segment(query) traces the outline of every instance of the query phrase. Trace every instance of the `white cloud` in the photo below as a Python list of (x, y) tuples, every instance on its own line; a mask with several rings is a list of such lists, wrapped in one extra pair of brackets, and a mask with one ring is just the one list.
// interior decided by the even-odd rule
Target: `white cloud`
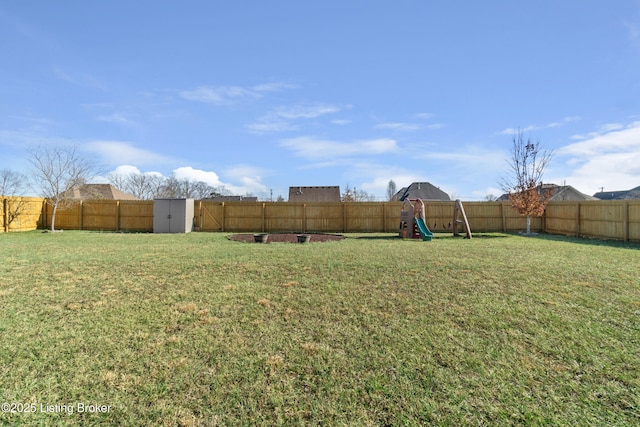
[(258, 195), (266, 191), (266, 187), (261, 181), (261, 177), (256, 174), (257, 169), (248, 167), (240, 167), (232, 168), (226, 171), (229, 176), (240, 182), (240, 184), (235, 184), (221, 181), (217, 173), (210, 171), (205, 171), (188, 166), (173, 169), (174, 176), (179, 179), (188, 179), (194, 181), (202, 181), (214, 187), (223, 187), (228, 190), (237, 195), (251, 194)]
[(219, 186), (224, 185), (220, 180), (218, 175), (212, 171), (206, 171), (193, 168), (189, 166), (184, 167), (180, 167), (173, 170), (173, 173), (176, 178), (181, 180), (186, 179), (199, 182), (204, 182), (209, 185), (215, 187)]
[(121, 125), (133, 126), (137, 124), (134, 121), (130, 120), (120, 113), (115, 113), (108, 115), (101, 115), (97, 117), (97, 120), (102, 122), (113, 123)]
[(181, 97), (187, 100), (219, 105), (227, 105), (243, 98), (256, 98), (260, 96), (258, 92), (237, 86), (226, 86), (218, 87), (202, 86), (195, 89), (180, 92)]
[(292, 151), (295, 156), (313, 160), (334, 159), (359, 155), (376, 155), (394, 152), (398, 150), (397, 142), (392, 139), (376, 139), (351, 142), (343, 142), (319, 139), (312, 137), (299, 137), (282, 141), (281, 146)]
[(306, 105), (300, 104), (298, 105), (277, 107), (261, 117), (256, 122), (245, 125), (245, 128), (253, 133), (261, 134), (275, 132), (283, 132), (287, 131), (298, 130), (300, 126), (300, 120), (304, 120), (316, 118), (324, 115), (331, 114), (341, 111), (341, 108), (333, 105), (325, 104), (310, 104)]
[(201, 86), (191, 90), (185, 90), (178, 93), (183, 99), (211, 104), (220, 106), (233, 104), (244, 99), (257, 99), (263, 97), (265, 93), (275, 92), (292, 88), (296, 86), (284, 83), (274, 82), (249, 87), (235, 86)]
[(513, 135), (518, 133), (519, 130), (525, 133), (533, 131), (558, 127), (581, 120), (581, 117), (577, 116), (567, 116), (561, 120), (541, 125), (529, 125), (525, 127), (521, 128), (507, 128), (497, 133), (500, 135)]
[(123, 175), (138, 174), (142, 174), (142, 173), (136, 166), (130, 165), (122, 165), (117, 167), (115, 167), (117, 168), (110, 173), (112, 173), (116, 175)]
[(353, 122), (351, 120), (343, 119), (336, 119), (338, 120), (333, 120), (331, 123), (333, 124), (342, 126), (343, 125), (347, 125)]
[(382, 123), (375, 126), (376, 129), (389, 129), (403, 131), (415, 131), (420, 129), (422, 125), (416, 124), (396, 122), (392, 122), (390, 123)]
[(269, 120), (269, 118), (263, 117), (259, 121), (245, 125), (245, 127), (249, 132), (257, 134), (284, 132), (298, 130), (300, 127), (288, 121), (280, 120)]
[(596, 131), (583, 135), (573, 135), (570, 139), (579, 140), (594, 138), (604, 133), (605, 133), (617, 130), (624, 129), (626, 125), (619, 123), (610, 123), (602, 126)]
[(603, 127), (595, 134), (589, 134), (590, 138), (589, 140), (574, 143), (561, 148), (557, 153), (564, 154), (584, 156), (591, 156), (630, 151), (640, 150), (640, 120), (626, 127), (621, 124), (608, 124)]
[(271, 83), (268, 83), (256, 85), (251, 88), (253, 90), (257, 92), (277, 92), (288, 89), (294, 89), (299, 87), (297, 85), (280, 82), (275, 82)]
[(84, 147), (96, 153), (104, 159), (108, 164), (134, 164), (138, 165), (153, 164), (165, 164), (171, 161), (171, 159), (162, 155), (146, 150), (137, 148), (127, 142), (115, 141), (94, 141), (86, 144)]
[[(602, 187), (613, 191), (630, 189), (640, 185), (640, 122), (635, 122), (621, 129), (617, 126), (607, 126), (596, 135), (586, 140), (570, 144), (557, 150), (557, 155), (566, 158), (565, 165), (572, 171), (566, 176), (560, 176), (557, 170), (552, 172), (558, 182), (566, 180), (568, 184), (587, 194), (593, 194), (599, 191)], [(613, 129), (606, 132), (606, 128)]]
[(307, 119), (319, 117), (323, 115), (339, 112), (340, 108), (332, 105), (322, 104), (313, 104), (311, 105), (298, 105), (283, 107), (278, 107), (275, 109), (273, 114), (284, 119)]

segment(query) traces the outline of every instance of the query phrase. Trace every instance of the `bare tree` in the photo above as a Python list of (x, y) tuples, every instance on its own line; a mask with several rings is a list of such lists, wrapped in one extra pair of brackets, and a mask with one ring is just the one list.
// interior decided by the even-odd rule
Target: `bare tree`
[(523, 133), (520, 129), (513, 137), (512, 144), (511, 156), (508, 160), (510, 174), (509, 178), (504, 178), (500, 184), (502, 189), (508, 194), (511, 205), (522, 215), (526, 215), (527, 219), (526, 226), (526, 233), (531, 234), (531, 216), (541, 217), (552, 194), (542, 190), (542, 177), (553, 156), (553, 152), (541, 149), (541, 142), (532, 143), (530, 139), (525, 140)]
[(232, 193), (223, 186), (214, 187), (202, 181), (195, 181), (188, 178), (179, 179), (173, 175), (166, 177), (159, 174), (151, 173), (138, 173), (134, 172), (129, 174), (120, 174), (112, 173), (108, 175), (109, 181), (116, 187), (133, 195), (142, 200), (148, 200), (156, 198), (190, 198), (201, 199), (224, 195), (231, 195)]
[(0, 196), (19, 196), (8, 199), (4, 202), (5, 216), (5, 230), (8, 230), (9, 226), (26, 211), (27, 203), (21, 196), (23, 195), (27, 185), (27, 180), (26, 175), (6, 169), (2, 169), (0, 172)]
[(387, 187), (387, 200), (390, 201), (391, 201), (397, 192), (397, 188), (396, 183), (392, 180), (390, 180)]
[(110, 173), (108, 176), (110, 183), (121, 190), (129, 193), (141, 200), (152, 200), (160, 195), (165, 184), (166, 178), (159, 174), (151, 173), (139, 173), (133, 172), (128, 174), (124, 174)]
[(363, 190), (357, 190), (357, 188), (352, 188), (347, 184), (344, 192), (341, 197), (343, 202), (360, 202), (375, 201), (375, 195), (370, 194)]
[(97, 173), (96, 165), (92, 160), (79, 154), (76, 147), (42, 146), (28, 151), (29, 160), (33, 167), (33, 178), (36, 191), (53, 207), (50, 230), (55, 232), (55, 217), (58, 208), (73, 203), (73, 191), (85, 184)]
[(0, 172), (0, 195), (9, 196), (19, 196), (23, 194), (26, 189), (27, 185), (27, 180), (26, 176), (20, 173), (7, 169), (2, 169)]

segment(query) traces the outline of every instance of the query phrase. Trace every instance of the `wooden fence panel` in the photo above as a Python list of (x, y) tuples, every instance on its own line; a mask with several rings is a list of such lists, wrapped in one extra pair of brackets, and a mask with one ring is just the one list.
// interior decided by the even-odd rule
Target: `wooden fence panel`
[(386, 202), (383, 204), (384, 210), (384, 230), (381, 230), (387, 232), (398, 232), (399, 230), (400, 221), (402, 204), (401, 202)]
[(299, 203), (265, 203), (265, 210), (264, 214), (265, 222), (264, 230), (271, 232), (306, 232), (305, 204)]
[(345, 204), (346, 230), (348, 232), (372, 232), (384, 230), (384, 225), (382, 205), (381, 203), (366, 203), (359, 202), (355, 203), (349, 203)]
[(35, 230), (39, 227), (43, 227), (44, 221), (42, 214), (44, 202), (42, 198), (26, 197), (13, 196), (9, 197), (0, 197), (0, 232), (23, 231)]
[(306, 224), (305, 231), (326, 232), (343, 232), (345, 229), (345, 215), (343, 203), (307, 203), (306, 206), (305, 216)]
[(255, 232), (264, 231), (264, 203), (225, 203), (224, 222), (224, 230), (238, 232)]
[(472, 233), (477, 230), (496, 232), (500, 232), (505, 230), (503, 222), (504, 210), (512, 210), (509, 204), (505, 203), (485, 202), (463, 202), (463, 206), (467, 216)]
[(118, 230), (124, 231), (153, 232), (153, 201), (119, 201), (119, 223)]
[(599, 202), (588, 201), (590, 202), (580, 202), (580, 236), (612, 238), (624, 240), (624, 216), (626, 215), (623, 209), (624, 202), (616, 201), (604, 204)]
[(217, 202), (206, 200), (201, 201), (195, 201), (196, 205), (193, 210), (196, 214), (196, 229), (202, 231), (225, 231), (224, 225), (225, 203), (221, 202)]
[(546, 232), (554, 234), (561, 234), (575, 236), (579, 235), (580, 231), (580, 224), (579, 220), (581, 203), (568, 201), (560, 201), (558, 202), (549, 203), (545, 212), (545, 219), (544, 224)]
[(450, 230), (452, 229), (450, 225), (453, 217), (454, 203), (453, 201), (439, 202), (435, 202), (425, 201), (425, 211), (426, 223), (429, 229), (434, 232), (436, 231), (440, 232)]
[[(54, 228), (61, 230), (76, 230), (81, 229), (80, 225), (81, 205), (79, 202), (67, 206), (61, 207), (59, 206), (56, 211)], [(53, 207), (47, 204), (47, 224), (50, 225), (51, 223)]]
[(80, 203), (81, 217), (79, 227), (84, 230), (118, 230), (119, 205), (117, 200), (88, 200)]
[(628, 200), (627, 203), (627, 222), (628, 220), (627, 240), (640, 241), (640, 200)]

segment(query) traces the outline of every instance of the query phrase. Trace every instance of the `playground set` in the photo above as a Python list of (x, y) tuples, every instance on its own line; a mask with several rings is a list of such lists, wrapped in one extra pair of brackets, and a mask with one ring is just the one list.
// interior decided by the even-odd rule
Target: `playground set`
[[(399, 237), (406, 238), (422, 239), (424, 241), (432, 241), (433, 234), (426, 224), (425, 207), (423, 200), (419, 199), (410, 199), (406, 198), (402, 204), (401, 217), (399, 232)], [(454, 205), (453, 218), (446, 228), (449, 229), (453, 228), (453, 236), (459, 236), (459, 226), (463, 224), (465, 231), (465, 238), (471, 239), (472, 235), (463, 205), (460, 200), (456, 200)], [(434, 223), (434, 229), (436, 228)]]

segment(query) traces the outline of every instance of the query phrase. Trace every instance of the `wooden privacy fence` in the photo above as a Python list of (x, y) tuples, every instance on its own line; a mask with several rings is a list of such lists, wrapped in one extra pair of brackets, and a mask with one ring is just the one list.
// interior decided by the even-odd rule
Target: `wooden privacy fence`
[(26, 231), (36, 229), (42, 220), (43, 208), (45, 202), (42, 198), (24, 197), (6, 197), (0, 196), (0, 229), (2, 232), (17, 231)]
[[(294, 203), (272, 202), (263, 203), (231, 202), (216, 202), (204, 200), (194, 202), (195, 227), (197, 231), (253, 232), (396, 232), (399, 226), (401, 202), (339, 203)], [(565, 201), (549, 203), (544, 216), (532, 219), (531, 231), (629, 241), (640, 241), (640, 199), (619, 201)], [(153, 201), (87, 200), (57, 211), (55, 228), (68, 229), (152, 232), (153, 228)], [(463, 202), (472, 232), (516, 232), (526, 229), (526, 219), (518, 214), (507, 202)], [(2, 198), (2, 221), (0, 229), (4, 231), (32, 230), (38, 228), (46, 228), (50, 225), (52, 208), (39, 198), (6, 198)], [(446, 202), (426, 202), (427, 225), (433, 232), (448, 232), (452, 230), (454, 201)], [(11, 210), (21, 200), (26, 202), (25, 213), (9, 221)]]

